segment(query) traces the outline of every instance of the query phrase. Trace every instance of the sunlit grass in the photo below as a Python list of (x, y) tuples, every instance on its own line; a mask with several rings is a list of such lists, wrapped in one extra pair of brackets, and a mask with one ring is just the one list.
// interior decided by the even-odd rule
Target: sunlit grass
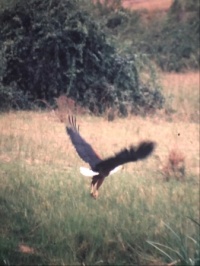
[(122, 2), (124, 7), (134, 9), (132, 10), (144, 9), (150, 11), (161, 10), (165, 10), (169, 9), (172, 3), (172, 0), (168, 0), (162, 1), (158, 0), (154, 0), (148, 1), (150, 0), (142, 1), (137, 1), (123, 0)]
[[(78, 173), (73, 171), (68, 175), (62, 171), (45, 166), (40, 169), (30, 169), (26, 166), (21, 166), (16, 162), (11, 165), (5, 164), (1, 166), (4, 182), (1, 186), (1, 213), (5, 220), (2, 227), (3, 241), (12, 237), (12, 249), (9, 257), (5, 251), (4, 257), (11, 263), (18, 247), (22, 243), (34, 249), (36, 261), (47, 263), (81, 264), (82, 261), (88, 264), (100, 263), (101, 264), (119, 264), (136, 263), (140, 253), (140, 264), (145, 256), (154, 255), (154, 249), (149, 250), (147, 240), (161, 241), (165, 238), (173, 247), (173, 242), (164, 226), (164, 222), (169, 223), (178, 232), (186, 233), (195, 238), (196, 232), (195, 227), (187, 221), (187, 216), (196, 218), (198, 214), (197, 200), (198, 196), (197, 179), (184, 183), (176, 182), (164, 183), (160, 180), (156, 180), (156, 176), (148, 179), (146, 174), (137, 174), (133, 177), (129, 174), (123, 173), (107, 180), (102, 189), (100, 198), (96, 201), (89, 197), (87, 182)], [(17, 258), (25, 262), (28, 254), (19, 254)]]
[(167, 98), (167, 104), (169, 108), (173, 113), (173, 119), (177, 118), (178, 119), (184, 121), (190, 121), (199, 122), (200, 114), (199, 112), (200, 108), (200, 103), (199, 105), (200, 99), (200, 72), (190, 72), (188, 73), (178, 74), (174, 73), (168, 74), (162, 74), (162, 84), (164, 88), (164, 92)]
[[(77, 117), (80, 127), (81, 134), (87, 139), (102, 157), (108, 156), (131, 144), (136, 144), (142, 140), (149, 139), (157, 142), (157, 146), (153, 155), (144, 161), (125, 165), (121, 172), (107, 178), (100, 191), (98, 200), (92, 199), (89, 194), (90, 179), (79, 174), (79, 167), (84, 164), (77, 155), (65, 131), (65, 125), (61, 123), (54, 113), (46, 112), (12, 112), (5, 114), (0, 114), (0, 214), (1, 219), (0, 240), (0, 265), (18, 264), (81, 265), (128, 265), (165, 265), (173, 262), (148, 243), (159, 243), (176, 250), (183, 248), (170, 233), (168, 228), (172, 229), (177, 235), (186, 236), (198, 241), (199, 228), (188, 217), (198, 221), (199, 213), (199, 125), (192, 122), (190, 118), (178, 121), (179, 116), (173, 117), (175, 121), (170, 121), (159, 115), (143, 118), (131, 116), (125, 119), (117, 119), (110, 123), (104, 118), (98, 118), (87, 115)], [(181, 181), (172, 178), (168, 183), (163, 176), (163, 167), (167, 162), (169, 154), (173, 149), (180, 150), (184, 157), (186, 170), (185, 179)], [(186, 108), (180, 109), (192, 113), (196, 90), (191, 89), (192, 81), (189, 88), (191, 94), (187, 101)], [(182, 87), (174, 86), (175, 82), (166, 76), (170, 85), (165, 87), (163, 91), (174, 87), (175, 102), (178, 103)], [(183, 246), (188, 248), (188, 258), (194, 257), (196, 245), (191, 241)], [(170, 252), (169, 257), (176, 261), (176, 253)], [(178, 113), (180, 110), (174, 105)], [(184, 91), (188, 88), (185, 84)]]

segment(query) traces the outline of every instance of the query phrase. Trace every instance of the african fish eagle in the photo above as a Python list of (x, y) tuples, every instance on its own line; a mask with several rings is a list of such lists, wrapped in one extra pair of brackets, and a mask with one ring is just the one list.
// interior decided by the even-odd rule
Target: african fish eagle
[(119, 170), (123, 164), (130, 162), (135, 162), (135, 161), (144, 159), (151, 154), (155, 147), (155, 143), (151, 141), (145, 141), (141, 142), (138, 146), (131, 146), (127, 149), (125, 148), (113, 156), (102, 160), (97, 154), (94, 150), (91, 145), (84, 140), (79, 133), (79, 127), (76, 123), (76, 118), (72, 116), (68, 116), (68, 121), (69, 125), (65, 128), (78, 154), (82, 160), (86, 162), (90, 165), (91, 169), (88, 169), (84, 167), (80, 167), (80, 172), (84, 175), (92, 177), (91, 186), (91, 194), (94, 198), (98, 198), (98, 190), (107, 176)]

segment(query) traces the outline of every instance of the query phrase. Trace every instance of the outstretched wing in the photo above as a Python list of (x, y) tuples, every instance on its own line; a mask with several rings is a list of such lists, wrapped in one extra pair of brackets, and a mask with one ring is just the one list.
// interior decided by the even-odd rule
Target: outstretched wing
[(97, 164), (102, 161), (101, 160), (100, 158), (93, 149), (90, 144), (89, 144), (80, 136), (79, 131), (79, 127), (77, 127), (76, 122), (76, 118), (72, 116), (71, 117), (69, 116), (68, 118), (69, 126), (66, 127), (66, 130), (77, 152), (81, 159), (88, 163), (92, 169), (94, 168), (96, 164)]
[(155, 147), (155, 143), (150, 141), (144, 141), (146, 142), (142, 142), (136, 147), (132, 146), (128, 149), (125, 149), (118, 153), (114, 156), (107, 159), (103, 160), (96, 165), (94, 169), (94, 171), (99, 172), (103, 171), (104, 172), (109, 172), (118, 166), (129, 162), (133, 162), (139, 160), (145, 159), (147, 157), (151, 154)]

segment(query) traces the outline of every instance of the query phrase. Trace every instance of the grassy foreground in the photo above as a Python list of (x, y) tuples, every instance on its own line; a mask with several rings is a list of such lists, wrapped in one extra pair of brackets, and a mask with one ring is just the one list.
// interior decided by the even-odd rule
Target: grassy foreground
[[(156, 141), (158, 145), (154, 154), (145, 161), (126, 165), (121, 172), (107, 178), (100, 190), (99, 200), (92, 199), (89, 194), (90, 179), (80, 175), (79, 167), (85, 164), (80, 161), (65, 132), (65, 126), (51, 113), (18, 112), (0, 115), (0, 215), (1, 219), (0, 238), (0, 265), (22, 264), (27, 265), (123, 265), (195, 265), (195, 260), (199, 255), (199, 227), (193, 220), (198, 222), (199, 216), (199, 126), (189, 120), (177, 121), (168, 121), (158, 116), (142, 118), (130, 116), (126, 119), (120, 119), (109, 122), (102, 118), (97, 118), (85, 115), (77, 117), (82, 135), (86, 138), (103, 157), (108, 156), (130, 144), (135, 144), (144, 139), (150, 139)], [(163, 177), (163, 168), (172, 149), (180, 150), (184, 156), (186, 172), (183, 180), (179, 181), (173, 178), (167, 183)], [(189, 101), (186, 110), (191, 111), (193, 107), (189, 108)]]

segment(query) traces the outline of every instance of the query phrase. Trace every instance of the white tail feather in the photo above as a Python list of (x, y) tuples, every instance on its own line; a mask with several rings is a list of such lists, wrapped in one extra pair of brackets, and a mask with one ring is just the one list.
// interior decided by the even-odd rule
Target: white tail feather
[(83, 167), (80, 167), (80, 173), (85, 176), (91, 177), (100, 174), (98, 172), (94, 172), (93, 170)]
[(111, 171), (110, 171), (109, 175), (111, 175), (115, 173), (121, 169), (122, 167), (122, 165), (116, 167)]

